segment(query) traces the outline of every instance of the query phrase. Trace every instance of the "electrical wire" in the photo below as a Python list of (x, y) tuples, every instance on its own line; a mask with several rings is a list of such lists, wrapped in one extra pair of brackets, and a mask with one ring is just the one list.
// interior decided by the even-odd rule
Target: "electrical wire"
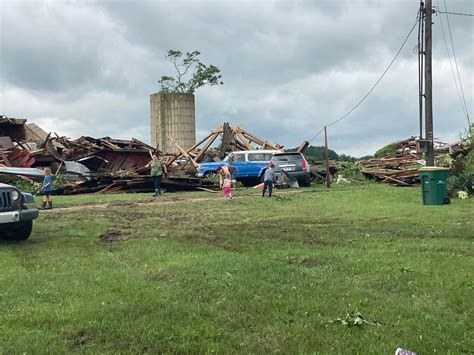
[(450, 12), (446, 11), (442, 11), (438, 10), (437, 12), (447, 14), (462, 16), (467, 16), (474, 17), (474, 14), (466, 13)]
[[(325, 127), (329, 127), (341, 121), (346, 118), (361, 105), (364, 100), (369, 96), (378, 85), (385, 75), (389, 70), (392, 66), (395, 61), (398, 57), (409, 38), (418, 23), (420, 19), (418, 13), (416, 21), (409, 31), (407, 35), (402, 44), (396, 53), (394, 57), (378, 79), (372, 87), (354, 107), (346, 113), (339, 118), (332, 122), (326, 125)], [(314, 136), (307, 141), (310, 142), (320, 135), (324, 129), (324, 127)]]
[[(458, 66), (452, 35), (449, 18), (448, 14), (446, 14), (446, 19), (447, 21), (450, 38), (453, 55), (455, 65), (458, 79), (459, 81), (459, 85), (462, 98), (462, 101), (464, 105), (465, 111), (468, 121), (469, 123), (469, 117), (468, 110), (466, 102), (463, 88)], [(444, 0), (444, 5), (446, 13), (447, 11), (446, 0)]]
[(319, 132), (311, 138), (307, 140), (309, 141), (307, 142), (310, 142), (316, 138), (324, 131), (324, 127), (322, 128), (321, 128)]
[[(463, 101), (456, 76), (452, 62), (451, 57), (450, 51), (449, 49), (443, 22), (442, 16), (439, 17), (445, 46), (448, 57), (449, 62), (451, 69), (452, 76), (453, 78), (460, 103), (463, 111), (465, 115), (468, 115), (468, 113), (464, 104), (463, 105)], [(437, 0), (438, 6), (439, 8), (439, 1)]]

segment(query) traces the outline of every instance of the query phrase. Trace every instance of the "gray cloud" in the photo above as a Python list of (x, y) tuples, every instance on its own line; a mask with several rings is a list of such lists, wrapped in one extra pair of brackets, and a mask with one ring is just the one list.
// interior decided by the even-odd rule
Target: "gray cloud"
[[(0, 95), (1, 113), (39, 123), (49, 130), (75, 137), (84, 134), (96, 136), (104, 135), (149, 140), (149, 118), (148, 95), (158, 90), (158, 78), (173, 71), (163, 57), (168, 49), (201, 50), (203, 62), (214, 64), (221, 68), (225, 85), (217, 87), (203, 88), (196, 93), (197, 134), (203, 134), (226, 120), (244, 127), (274, 141), (293, 147), (312, 136), (323, 126), (344, 114), (364, 95), (388, 64), (415, 20), (418, 2), (405, 0), (389, 2), (380, 0), (340, 1), (172, 1), (22, 1), (2, 0), (1, 7), (0, 79), (2, 87)], [(416, 134), (418, 130), (416, 57), (412, 50), (417, 38), (414, 33), (390, 72), (372, 95), (346, 120), (330, 128), (330, 143), (336, 151), (361, 155), (371, 153), (382, 144)], [(446, 17), (434, 16), (434, 45), (435, 135), (446, 140), (455, 139), (465, 122), (452, 77), (441, 30), (441, 19), (447, 32)], [(474, 34), (472, 17), (449, 17), (465, 94), (471, 113), (473, 100)], [(448, 10), (473, 13), (474, 3), (468, 0), (448, 0)], [(319, 137), (313, 143), (321, 144)]]

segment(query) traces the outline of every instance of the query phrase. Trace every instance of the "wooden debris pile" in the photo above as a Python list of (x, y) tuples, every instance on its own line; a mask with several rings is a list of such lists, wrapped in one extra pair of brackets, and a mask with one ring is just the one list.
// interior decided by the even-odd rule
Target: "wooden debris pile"
[[(165, 163), (171, 175), (194, 175), (198, 169), (198, 163), (202, 162), (219, 161), (225, 158), (228, 153), (235, 151), (243, 151), (260, 149), (279, 150), (283, 150), (284, 146), (277, 144), (271, 144), (265, 139), (259, 137), (239, 127), (231, 127), (227, 122), (213, 130), (205, 137), (199, 141), (192, 147), (186, 150), (181, 147), (173, 138), (171, 138), (179, 153), (172, 155), (165, 155)], [(219, 138), (220, 142), (216, 147), (215, 145)]]
[[(35, 124), (25, 124), (26, 120), (1, 117), (0, 123), (7, 127), (11, 136), (0, 137), (0, 168), (5, 167), (0, 174), (0, 179), (6, 182), (14, 175), (32, 183), (41, 181), (42, 177), (38, 175), (38, 170), (27, 170), (28, 167), (42, 169), (49, 166), (54, 176), (61, 177), (63, 187), (57, 192), (65, 194), (113, 192), (145, 192), (152, 191), (152, 184), (147, 165), (150, 161), (152, 153), (161, 155), (169, 173), (162, 180), (162, 186), (167, 189), (174, 190), (204, 189), (212, 187), (213, 183), (197, 177), (198, 163), (206, 161), (221, 161), (229, 152), (241, 150), (268, 149), (281, 150), (282, 146), (273, 144), (246, 131), (239, 127), (230, 127), (227, 122), (214, 130), (190, 149), (183, 149), (175, 140), (171, 138), (178, 150), (178, 154), (164, 154), (153, 147), (136, 139), (121, 140), (108, 137), (96, 138), (84, 136), (74, 140), (54, 134), (48, 134)], [(16, 174), (16, 168), (24, 169), (21, 174)]]
[(371, 177), (378, 181), (384, 182), (398, 186), (410, 186), (419, 183), (418, 174), (418, 169), (422, 167), (418, 159), (408, 154), (409, 155), (392, 156), (388, 156), (380, 158), (374, 158), (358, 162), (364, 175)]
[[(419, 175), (418, 170), (424, 166), (423, 154), (419, 150), (419, 137), (411, 137), (409, 138), (392, 144), (392, 153), (383, 156), (360, 161), (357, 162), (360, 167), (363, 174), (378, 181), (384, 182), (397, 186), (411, 186), (419, 184)], [(462, 141), (451, 144), (436, 141), (434, 142), (435, 154), (435, 158), (446, 154), (455, 155), (468, 149), (468, 145)]]

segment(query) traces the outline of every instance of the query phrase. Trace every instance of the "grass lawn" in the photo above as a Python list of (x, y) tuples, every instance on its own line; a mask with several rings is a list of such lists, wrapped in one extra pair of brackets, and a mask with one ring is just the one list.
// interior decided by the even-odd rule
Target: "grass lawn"
[[(150, 194), (55, 197), (55, 206), (70, 207), (41, 213), (30, 239), (22, 243), (0, 242), (0, 353), (61, 353), (75, 351), (86, 353), (211, 353), (359, 353), (392, 354), (398, 346), (424, 354), (474, 353), (474, 247), (474, 199), (456, 200), (445, 206), (422, 206), (419, 189), (390, 187), (385, 185), (367, 184), (340, 187), (336, 185), (328, 191), (322, 185), (299, 193), (287, 193), (263, 199), (255, 195), (253, 190), (237, 191), (243, 196), (227, 202), (214, 194), (203, 192), (164, 195), (161, 203), (148, 204)], [(349, 328), (337, 320), (352, 312), (360, 312), (367, 323)], [(98, 208), (72, 206), (109, 203)]]

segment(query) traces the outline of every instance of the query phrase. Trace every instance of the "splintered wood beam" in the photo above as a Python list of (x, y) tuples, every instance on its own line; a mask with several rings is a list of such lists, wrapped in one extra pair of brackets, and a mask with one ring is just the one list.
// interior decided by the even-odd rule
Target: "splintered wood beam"
[(214, 133), (211, 132), (211, 133), (206, 136), (206, 137), (202, 139), (197, 143), (186, 151), (189, 153), (191, 153), (198, 147), (212, 136)]
[(203, 148), (199, 151), (195, 157), (195, 161), (197, 162), (207, 151), (208, 149), (216, 139), (219, 135), (219, 133), (213, 133), (210, 137), (208, 141)]
[(240, 142), (236, 140), (232, 146), (234, 147), (233, 151), (245, 151), (246, 149), (246, 147)]
[(188, 159), (196, 170), (197, 170), (199, 166), (198, 165), (194, 159), (178, 144), (174, 138), (170, 138), (171, 141), (182, 155)]
[(222, 133), (223, 131), (223, 126), (220, 126), (218, 127), (211, 131), (213, 132), (210, 133)]
[(246, 138), (241, 132), (236, 132), (236, 135), (239, 139), (240, 137), (241, 142), (243, 143), (247, 150), (253, 150), (253, 148), (249, 141)]
[(189, 153), (193, 153), (198, 147), (212, 136), (217, 133), (218, 134), (223, 132), (223, 130), (222, 126), (221, 126), (212, 130), (211, 133), (206, 136), (193, 146), (186, 151)]
[(305, 153), (304, 152), (309, 145), (310, 143), (307, 141), (303, 141), (303, 142), (299, 147), (297, 150), (297, 152), (301, 153)]
[(276, 146), (269, 143), (268, 142), (268, 141), (262, 139), (246, 131), (242, 130), (242, 134), (251, 141), (252, 141), (258, 144), (263, 147), (277, 150), (278, 149)]
[(175, 158), (173, 157), (167, 157), (165, 162), (164, 163), (166, 167), (167, 165), (167, 168), (170, 164)]
[(168, 167), (176, 160), (183, 155), (182, 154), (181, 152), (172, 157), (167, 158), (167, 160), (165, 164)]
[(385, 177), (384, 181), (389, 180), (393, 181), (399, 184), (401, 184), (405, 186), (409, 186), (411, 185), (405, 182), (394, 178), (389, 176), (385, 176)]
[(252, 135), (247, 132), (243, 131), (242, 134), (250, 141), (256, 143), (261, 146), (263, 146), (265, 142), (264, 140), (259, 139), (259, 138)]

